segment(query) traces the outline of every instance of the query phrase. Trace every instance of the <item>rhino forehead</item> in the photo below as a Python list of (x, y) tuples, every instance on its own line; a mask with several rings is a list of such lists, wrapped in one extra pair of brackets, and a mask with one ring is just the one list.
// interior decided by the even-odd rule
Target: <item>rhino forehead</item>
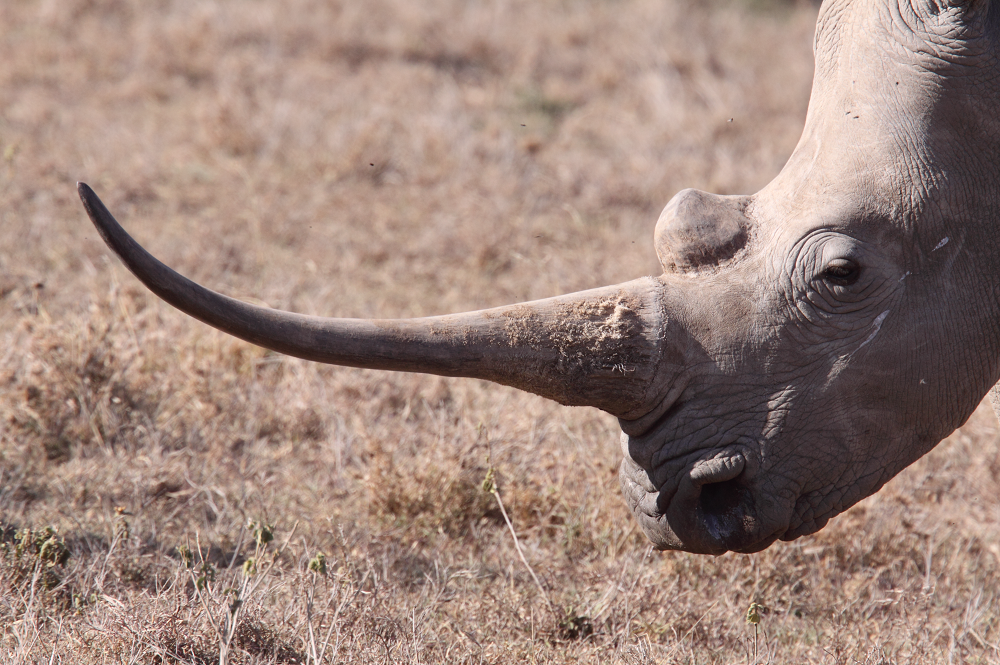
[(986, 3), (833, 2), (826, 3), (819, 17), (816, 42), (816, 75), (803, 135), (781, 174), (753, 198), (748, 210), (766, 229), (757, 233), (796, 236), (816, 227), (868, 225), (868, 232), (883, 233), (882, 243), (888, 247), (894, 242), (918, 242), (918, 250), (926, 255), (947, 231), (946, 225), (966, 222), (969, 217), (992, 217), (1000, 194), (995, 156), (1000, 148), (1000, 115), (995, 111), (1000, 94), (1000, 66), (996, 44), (1000, 29), (1000, 10), (987, 11)]

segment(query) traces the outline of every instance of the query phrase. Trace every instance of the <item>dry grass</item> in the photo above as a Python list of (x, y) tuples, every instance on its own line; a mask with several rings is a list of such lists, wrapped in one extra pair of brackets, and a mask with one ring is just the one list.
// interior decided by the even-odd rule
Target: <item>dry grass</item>
[[(811, 74), (812, 5), (666, 3), (658, 0), (361, 2), (230, 0), (13, 0), (0, 3), (0, 536), (0, 661), (206, 663), (265, 663), (316, 662), (903, 663), (1000, 661), (1000, 449), (994, 417), (985, 409), (926, 458), (819, 534), (751, 556), (706, 557), (650, 552), (620, 499), (616, 471), (620, 455), (614, 419), (483, 383), (322, 367), (273, 355), (215, 333), (158, 303), (109, 257), (75, 199), (74, 180), (89, 180), (134, 234), (169, 264), (222, 291), (298, 311), (353, 316), (408, 316), (478, 308), (613, 283), (657, 271), (650, 231), (660, 208), (681, 187), (750, 193), (776, 173), (799, 135)], [(482, 485), (491, 467), (522, 548), (552, 605), (548, 605), (521, 562), (495, 499)], [(752, 600), (763, 604), (756, 656), (746, 610)], [(274, 541), (257, 545), (247, 520), (274, 524)]]

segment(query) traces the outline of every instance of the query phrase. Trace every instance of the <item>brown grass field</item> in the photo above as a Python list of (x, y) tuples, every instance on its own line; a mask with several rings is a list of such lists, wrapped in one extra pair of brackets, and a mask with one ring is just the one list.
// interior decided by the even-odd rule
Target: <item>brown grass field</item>
[[(304, 313), (370, 317), (416, 316), (488, 307), (609, 284), (658, 272), (650, 238), (660, 208), (683, 186), (725, 193), (752, 193), (777, 173), (799, 137), (809, 92), (816, 7), (812, 3), (621, 0), (2, 0), (0, 18), (0, 663), (1000, 663), (1000, 441), (996, 420), (986, 407), (924, 459), (817, 534), (752, 555), (701, 556), (651, 551), (621, 499), (617, 475), (620, 453), (615, 419), (593, 409), (571, 408), (483, 382), (319, 366), (273, 354), (217, 333), (158, 302), (111, 256), (84, 215), (73, 184), (89, 181), (136, 238), (180, 272), (230, 295)], [(757, 629), (745, 620), (751, 601), (763, 605)]]

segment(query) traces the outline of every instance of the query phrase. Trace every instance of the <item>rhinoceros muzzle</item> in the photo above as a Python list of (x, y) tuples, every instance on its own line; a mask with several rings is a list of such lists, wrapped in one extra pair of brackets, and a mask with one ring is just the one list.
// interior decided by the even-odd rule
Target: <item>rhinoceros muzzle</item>
[[(625, 454), (620, 469), (620, 479), (626, 501), (647, 537), (659, 549), (681, 549), (698, 553), (719, 554), (729, 551), (750, 552), (762, 550), (782, 536), (787, 527), (786, 517), (791, 515), (791, 506), (776, 513), (771, 509), (765, 518), (759, 502), (759, 464), (753, 451), (756, 446), (737, 444), (705, 453), (700, 451), (671, 465), (668, 474), (640, 466), (629, 453), (629, 437), (623, 434), (622, 441)], [(668, 450), (676, 444), (666, 443), (663, 447)]]

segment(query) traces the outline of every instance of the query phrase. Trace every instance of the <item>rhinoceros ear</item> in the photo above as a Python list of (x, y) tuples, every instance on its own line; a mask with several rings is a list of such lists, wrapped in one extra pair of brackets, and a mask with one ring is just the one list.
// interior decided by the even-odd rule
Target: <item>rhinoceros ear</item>
[[(968, 24), (981, 23), (990, 13), (991, 5), (996, 4), (995, 0), (920, 0), (920, 2), (914, 3), (914, 7), (922, 19), (937, 18), (946, 20), (950, 17), (960, 17), (963, 23)], [(998, 10), (993, 8), (994, 13)]]
[(991, 3), (991, 0), (922, 0), (918, 4), (921, 9), (927, 13), (938, 14), (947, 9), (953, 9), (966, 10), (970, 12), (974, 12), (987, 9)]

